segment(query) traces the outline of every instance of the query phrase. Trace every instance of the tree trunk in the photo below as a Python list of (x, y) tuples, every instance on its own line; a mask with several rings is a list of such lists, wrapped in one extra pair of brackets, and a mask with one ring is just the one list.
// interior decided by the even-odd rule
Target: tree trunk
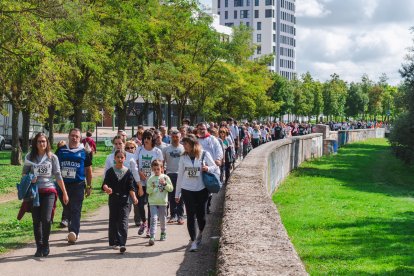
[(48, 116), (47, 121), (49, 132), (49, 141), (52, 149), (53, 147), (54, 149), (54, 124), (53, 126), (54, 121), (55, 109), (56, 108), (55, 105), (50, 105), (48, 108)]
[(121, 105), (123, 106), (117, 106), (116, 109), (117, 114), (118, 118), (118, 130), (125, 130), (126, 121), (127, 109), (125, 105)]
[[(30, 123), (30, 119), (31, 115), (30, 111), (22, 111), (22, 120), (23, 118), (22, 127), (22, 148), (23, 152), (28, 152), (29, 150), (29, 141)], [(35, 136), (38, 133), (34, 133)]]
[(74, 105), (74, 127), (77, 128), (81, 129), (82, 125), (82, 107), (79, 105)]
[(167, 95), (166, 97), (167, 103), (167, 123), (168, 129), (171, 129), (172, 127), (172, 104), (171, 95)]
[(22, 151), (20, 146), (18, 122), (20, 110), (17, 108), (12, 103), (12, 144), (11, 161), (11, 165), (18, 165), (18, 166), (22, 165), (22, 159), (21, 161), (22, 155)]

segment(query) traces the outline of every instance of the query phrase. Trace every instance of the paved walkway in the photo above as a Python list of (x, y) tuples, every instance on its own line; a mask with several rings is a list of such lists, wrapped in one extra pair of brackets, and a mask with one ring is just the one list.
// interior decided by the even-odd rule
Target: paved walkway
[[(130, 225), (126, 253), (122, 255), (108, 246), (107, 234), (108, 224), (108, 207), (104, 206), (92, 215), (81, 222), (81, 231), (79, 240), (76, 245), (68, 245), (66, 241), (67, 232), (62, 230), (54, 233), (50, 236), (50, 255), (45, 258), (33, 258), (36, 244), (32, 243), (21, 249), (15, 250), (7, 254), (0, 256), (0, 275), (5, 276), (54, 275), (63, 276), (68, 275), (72, 276), (83, 275), (114, 275), (119, 276), (136, 275), (158, 275), (162, 276), (175, 275), (208, 275), (215, 270), (216, 257), (218, 246), (219, 230), (222, 214), (222, 202), (224, 195), (223, 191), (213, 197), (212, 208), (212, 214), (208, 215), (207, 225), (204, 231), (202, 246), (199, 252), (188, 252), (189, 244), (189, 236), (187, 231), (186, 224), (182, 225), (173, 224), (167, 226), (167, 240), (162, 242), (157, 240), (154, 246), (148, 246), (148, 239), (137, 235), (137, 228), (132, 221), (133, 211), (130, 215)], [(159, 229), (158, 227), (157, 239), (159, 239)]]

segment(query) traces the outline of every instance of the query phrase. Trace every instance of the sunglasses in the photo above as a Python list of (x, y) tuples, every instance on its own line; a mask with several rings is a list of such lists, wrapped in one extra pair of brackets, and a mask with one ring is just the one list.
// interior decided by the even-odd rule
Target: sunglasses
[(152, 137), (145, 137), (144, 140), (152, 140)]
[(219, 131), (219, 133), (227, 133), (224, 131)]
[(135, 149), (135, 147), (125, 147), (125, 150), (130, 150)]

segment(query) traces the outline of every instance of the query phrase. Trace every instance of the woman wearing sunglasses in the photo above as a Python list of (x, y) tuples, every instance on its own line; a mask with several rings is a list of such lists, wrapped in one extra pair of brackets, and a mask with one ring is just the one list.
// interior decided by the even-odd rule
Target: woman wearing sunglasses
[(135, 154), (135, 157), (137, 161), (138, 168), (141, 185), (142, 185), (144, 194), (139, 198), (138, 208), (141, 219), (141, 223), (140, 227), (138, 231), (138, 235), (142, 235), (146, 229), (147, 231), (147, 237), (150, 237), (149, 228), (150, 230), (150, 211), (149, 204), (147, 209), (148, 213), (147, 218), (145, 212), (145, 206), (148, 202), (148, 197), (146, 193), (146, 183), (147, 179), (151, 176), (152, 171), (151, 166), (152, 161), (157, 160), (163, 161), (163, 155), (161, 150), (156, 147), (156, 141), (153, 132), (150, 130), (145, 130), (143, 134), (142, 139), (143, 146), (138, 149)]

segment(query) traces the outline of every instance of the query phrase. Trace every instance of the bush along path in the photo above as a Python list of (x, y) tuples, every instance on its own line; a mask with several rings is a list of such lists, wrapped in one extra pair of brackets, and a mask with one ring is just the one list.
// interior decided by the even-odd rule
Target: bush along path
[(307, 271), (312, 275), (324, 274), (357, 275), (387, 274), (392, 275), (414, 275), (414, 168), (406, 166), (392, 155), (389, 145), (385, 139), (373, 139), (360, 143), (350, 144), (341, 149), (336, 156), (331, 156), (305, 163), (288, 177), (273, 197), (292, 242), (306, 266)]

